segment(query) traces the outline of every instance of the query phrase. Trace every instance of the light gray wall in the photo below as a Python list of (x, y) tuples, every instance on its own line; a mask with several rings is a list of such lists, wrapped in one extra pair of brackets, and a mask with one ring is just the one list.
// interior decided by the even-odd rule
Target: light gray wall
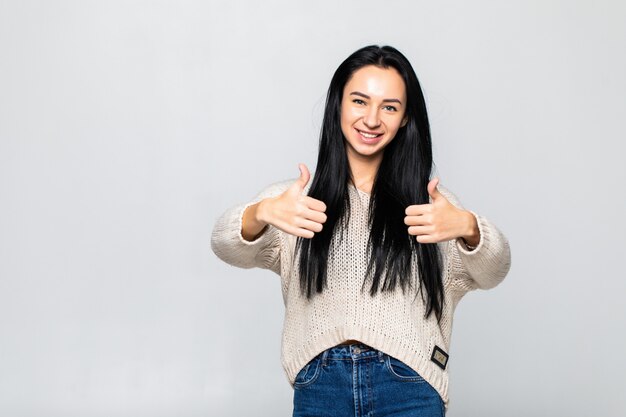
[(457, 308), (450, 358), (450, 416), (624, 416), (626, 376), (624, 238), (626, 230), (625, 174), (626, 60), (625, 5), (617, 1), (368, 1), (322, 2), (268, 1), (227, 2), (223, 1), (13, 1), (0, 2), (0, 416), (288, 416), (293, 396), (279, 361), (283, 311), (278, 277), (267, 271), (237, 269), (221, 263), (209, 250), (209, 235), (216, 217), (229, 206), (247, 200), (268, 183), (298, 176), (297, 162), (306, 162), (313, 170), (324, 95), (334, 69), (349, 53), (366, 44), (391, 44), (405, 53), (414, 65), (428, 98), (438, 175), (466, 206), (491, 219), (511, 239), (513, 269), (497, 289), (470, 293)]

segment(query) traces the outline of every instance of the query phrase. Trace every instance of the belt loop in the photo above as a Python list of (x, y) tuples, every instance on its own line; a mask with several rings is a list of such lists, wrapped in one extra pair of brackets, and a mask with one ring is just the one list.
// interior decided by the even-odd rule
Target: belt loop
[(329, 349), (327, 349), (323, 352), (322, 357), (322, 367), (325, 367), (327, 364), (327, 358), (329, 351)]
[(378, 350), (378, 356), (379, 362), (384, 362), (383, 353), (382, 351)]

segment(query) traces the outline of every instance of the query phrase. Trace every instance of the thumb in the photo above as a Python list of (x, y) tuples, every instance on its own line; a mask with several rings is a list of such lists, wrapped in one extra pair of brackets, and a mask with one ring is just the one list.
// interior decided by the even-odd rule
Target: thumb
[(429, 182), (427, 188), (429, 194), (434, 202), (438, 199), (443, 198), (445, 197), (438, 191), (437, 186), (439, 183), (439, 179), (440, 178), (436, 177)]
[(302, 191), (308, 183), (310, 179), (310, 173), (306, 165), (302, 163), (301, 162), (298, 166), (300, 171), (300, 176), (296, 182), (296, 183), (300, 189), (300, 191)]

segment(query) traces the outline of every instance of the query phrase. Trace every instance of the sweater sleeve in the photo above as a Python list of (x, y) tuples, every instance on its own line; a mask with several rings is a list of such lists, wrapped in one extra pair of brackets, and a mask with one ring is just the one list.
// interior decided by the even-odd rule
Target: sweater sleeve
[[(509, 242), (502, 232), (489, 220), (471, 210), (467, 210), (476, 218), (480, 235), (479, 242), (475, 249), (469, 251), (462, 238), (457, 238), (452, 246), (452, 250), (456, 252), (461, 262), (459, 264), (453, 263), (453, 269), (462, 276), (469, 276), (472, 282), (471, 286), (476, 288), (489, 289), (498, 285), (505, 277), (510, 269), (511, 259)], [(455, 195), (443, 186), (438, 185), (439, 190), (454, 206), (465, 210)]]
[(241, 234), (243, 214), (246, 208), (266, 198), (279, 195), (286, 190), (293, 181), (286, 181), (273, 184), (266, 188), (251, 201), (232, 207), (219, 217), (214, 226), (211, 238), (211, 248), (218, 258), (231, 265), (243, 268), (250, 268), (257, 267), (271, 270), (280, 275), (280, 253), (281, 247), (280, 230), (271, 225), (267, 226), (261, 235), (253, 241), (246, 241)]

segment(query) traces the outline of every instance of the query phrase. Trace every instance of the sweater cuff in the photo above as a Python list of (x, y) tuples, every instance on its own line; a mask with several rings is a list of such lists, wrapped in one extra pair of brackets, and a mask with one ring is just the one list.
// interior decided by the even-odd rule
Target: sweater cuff
[(258, 267), (275, 270), (277, 269), (278, 256), (280, 248), (278, 229), (268, 224), (262, 234), (252, 241), (244, 239), (241, 232), (244, 210), (258, 201), (253, 201), (232, 208), (221, 217), (216, 224), (212, 234), (211, 245), (214, 252), (219, 258), (232, 265), (244, 268)]
[(237, 232), (236, 234), (240, 244), (241, 244), (253, 247), (256, 246), (262, 246), (263, 244), (268, 242), (269, 237), (272, 233), (271, 228), (275, 229), (269, 224), (264, 227), (262, 231), (254, 240), (250, 241), (245, 239), (242, 234), (243, 224), (243, 216), (247, 208), (259, 202), (260, 201), (253, 201), (240, 206), (236, 221), (236, 228)]
[(487, 289), (492, 288), (499, 284), (504, 278), (510, 269), (510, 251), (509, 244), (505, 236), (492, 224), (485, 218), (468, 209), (474, 215), (477, 221), (480, 237), (479, 243), (474, 250), (468, 250), (461, 238), (456, 238), (456, 246), (463, 264), (472, 279), (475, 281), (478, 288)]

